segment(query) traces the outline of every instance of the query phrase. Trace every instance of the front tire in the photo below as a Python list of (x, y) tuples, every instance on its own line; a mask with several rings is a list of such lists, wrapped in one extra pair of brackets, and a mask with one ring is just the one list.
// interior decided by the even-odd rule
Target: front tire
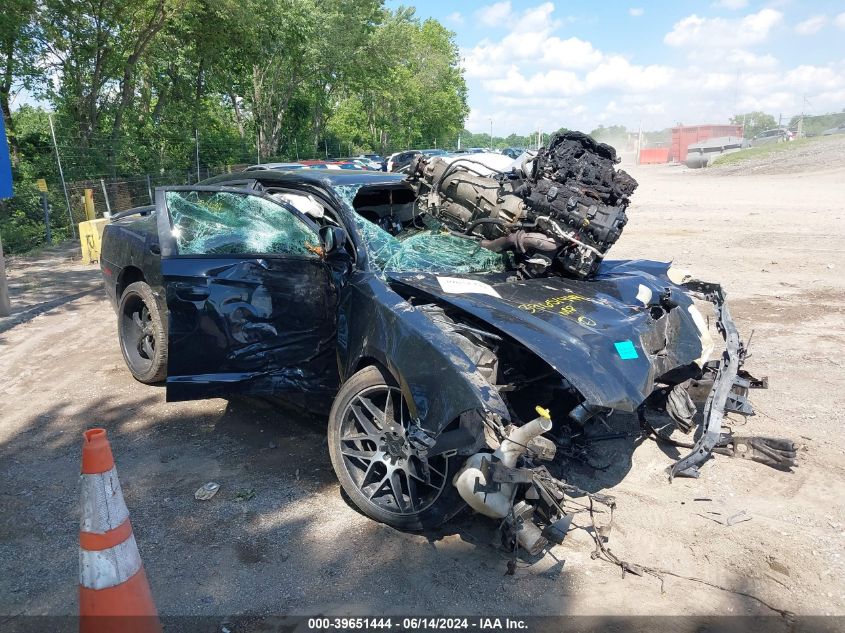
[(441, 455), (428, 458), (408, 438), (412, 421), (401, 391), (392, 378), (378, 367), (369, 366), (356, 373), (344, 383), (334, 401), (329, 418), (328, 441), (331, 462), (342, 487), (356, 507), (372, 519), (402, 530), (423, 530), (435, 528), (451, 518), (463, 507), (464, 503), (451, 481), (463, 458), (457, 456), (445, 457)]
[(127, 366), (134, 377), (139, 381), (146, 384), (153, 384), (161, 381), (166, 377), (167, 367), (167, 336), (155, 296), (147, 283), (139, 281), (129, 284), (121, 296), (118, 312), (118, 334), (122, 353)]

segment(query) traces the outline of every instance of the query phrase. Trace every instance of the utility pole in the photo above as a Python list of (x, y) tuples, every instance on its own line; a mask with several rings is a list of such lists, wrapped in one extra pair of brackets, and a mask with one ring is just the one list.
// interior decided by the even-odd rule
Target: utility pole
[(640, 155), (642, 144), (643, 135), (642, 128), (642, 120), (640, 120), (639, 125), (637, 140), (637, 146), (636, 164), (639, 165), (640, 163)]
[(60, 176), (65, 197), (70, 227), (74, 238), (76, 237), (76, 227), (73, 220), (66, 183), (64, 178), (62, 166), (56, 140), (56, 137), (52, 117), (52, 113), (48, 113), (48, 119), (55, 152)]
[(200, 172), (200, 163), (199, 144), (198, 129), (195, 128), (196, 152), (196, 158), (197, 180), (198, 183), (201, 179)]
[(52, 241), (50, 217), (48, 195), (46, 191), (40, 192), (42, 207), (44, 214), (46, 237), (46, 241), (48, 245), (52, 245)]
[(256, 147), (257, 157), (257, 165), (261, 165), (261, 154), (260, 152), (261, 134), (259, 129), (257, 136), (257, 143)]
[(5, 263), (2, 245), (2, 239), (0, 236), (0, 317), (9, 316), (11, 312), (11, 309), (5, 270)]
[(494, 148), (493, 145), (493, 121), (491, 117), (490, 120), (490, 151), (492, 152)]
[(808, 102), (806, 94), (803, 95), (801, 118), (800, 117), (798, 129), (797, 138), (802, 138), (804, 135), (804, 121), (805, 117), (806, 109)]
[(297, 161), (301, 160), (300, 159), (298, 149), (298, 143), (296, 138), (294, 138), (294, 140), (296, 155)]
[(106, 212), (105, 217), (111, 217), (111, 210), (108, 192), (104, 179), (101, 178), (100, 180), (105, 202), (106, 208)]
[(460, 150), (461, 148), (461, 134), (459, 133), (457, 141), (457, 149)]

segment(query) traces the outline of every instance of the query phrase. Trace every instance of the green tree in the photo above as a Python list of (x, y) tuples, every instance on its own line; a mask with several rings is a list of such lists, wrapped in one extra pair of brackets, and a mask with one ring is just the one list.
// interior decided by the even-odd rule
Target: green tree
[(609, 142), (618, 141), (627, 138), (627, 129), (621, 125), (613, 125), (606, 127), (603, 125), (599, 125), (598, 128), (591, 130), (590, 135), (596, 140), (602, 142)]
[(772, 115), (759, 111), (755, 111), (744, 114), (737, 114), (731, 118), (731, 123), (735, 125), (743, 125), (743, 136), (746, 138), (751, 138), (763, 131), (777, 127), (777, 122)]
[(13, 163), (17, 164), (19, 160), (19, 145), (17, 139), (15, 123), (13, 119), (10, 104), (12, 93), (16, 87), (25, 86), (30, 87), (41, 74), (37, 61), (40, 50), (36, 36), (37, 31), (35, 22), (36, 10), (35, 0), (5, 0), (0, 16), (0, 105), (10, 147)]
[[(837, 127), (845, 122), (845, 110), (841, 113), (835, 113), (820, 115), (807, 115), (803, 116), (803, 120), (802, 131), (805, 136), (815, 136), (819, 135), (826, 130)], [(797, 115), (790, 118), (789, 127), (793, 129), (797, 129), (802, 117), (801, 115)]]
[(401, 7), (395, 11), (387, 13), (383, 23), (375, 30), (361, 62), (367, 70), (344, 90), (335, 110), (340, 116), (329, 120), (329, 129), (335, 134), (349, 134), (347, 113), (364, 111), (367, 126), (340, 140), (354, 142), (359, 146), (384, 152), (389, 148), (417, 146), (456, 137), (468, 112), (466, 100), (466, 85), (459, 65), (458, 50), (453, 34), (433, 19), (420, 22), (411, 8)]
[[(383, 0), (8, 0), (0, 17), (0, 100), (15, 155), (16, 199), (0, 206), (0, 228), (16, 227), (13, 252), (37, 244), (43, 231), (34, 180), (46, 176), (54, 196), (55, 162), (46, 111), (34, 107), (10, 111), (11, 93), (22, 85), (50, 104), (66, 178), (70, 181), (130, 175), (146, 197), (145, 173), (157, 176), (156, 183), (183, 182), (192, 174), (204, 175), (203, 168), (255, 162), (257, 150), (263, 159), (305, 157), (336, 151), (378, 150), (422, 144), (455, 145), (467, 113), (466, 91), (453, 34), (434, 20), (419, 20), (411, 8), (385, 9)], [(66, 220), (56, 212), (54, 228), (59, 236)], [(53, 209), (64, 207), (64, 199), (55, 199)]]
[(45, 0), (39, 7), (41, 44), (58, 81), (56, 86), (51, 81), (42, 85), (41, 95), (49, 98), (78, 130), (82, 147), (93, 147), (107, 138), (110, 144), (105, 149), (106, 160), (113, 165), (113, 145), (121, 134), (125, 117), (133, 104), (136, 91), (137, 71), (150, 46), (168, 18), (182, 8), (184, 0)]

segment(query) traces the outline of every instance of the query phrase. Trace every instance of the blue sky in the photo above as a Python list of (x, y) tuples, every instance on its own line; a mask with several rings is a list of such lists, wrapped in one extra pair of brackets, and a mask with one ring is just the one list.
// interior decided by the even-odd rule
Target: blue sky
[(657, 129), (681, 122), (686, 124), (726, 122), (733, 113), (760, 109), (785, 119), (805, 108), (810, 114), (845, 110), (845, 0), (796, 1), (714, 0), (702, 2), (598, 1), (577, 0), (549, 2), (531, 0), (448, 2), (441, 0), (402, 3), (389, 0), (390, 8), (405, 4), (416, 6), (419, 17), (435, 17), (455, 32), (468, 85), (471, 111), (466, 127), (474, 131), (489, 131), (491, 118), (495, 134), (527, 133), (540, 127), (546, 131), (563, 127), (589, 130), (600, 124), (622, 124), (632, 129)]

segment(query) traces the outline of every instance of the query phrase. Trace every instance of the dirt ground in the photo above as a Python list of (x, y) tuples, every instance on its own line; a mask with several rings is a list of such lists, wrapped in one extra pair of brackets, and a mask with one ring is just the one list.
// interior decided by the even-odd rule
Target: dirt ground
[[(435, 534), (405, 534), (366, 519), (343, 500), (329, 462), (323, 419), (259, 400), (210, 400), (167, 405), (163, 388), (137, 384), (125, 368), (117, 345), (115, 317), (98, 284), (98, 270), (71, 262), (68, 248), (8, 262), (14, 300), (20, 307), (16, 321), (0, 322), (0, 619), (15, 614), (72, 614), (76, 611), (79, 458), (81, 430), (100, 424), (108, 429), (134, 529), (159, 611), (163, 614), (535, 614), (772, 614), (765, 604), (803, 614), (845, 614), (845, 439), (842, 434), (845, 404), (845, 166), (820, 172), (766, 175), (652, 166), (630, 169), (641, 183), (630, 212), (630, 222), (612, 256), (672, 260), (704, 279), (721, 281), (727, 288), (732, 311), (745, 337), (754, 331), (748, 370), (770, 378), (770, 390), (752, 393), (759, 416), (731, 423), (738, 432), (793, 438), (801, 444), (800, 467), (788, 473), (718, 455), (703, 467), (701, 479), (667, 481), (665, 470), (674, 455), (649, 441), (623, 440), (602, 444), (595, 460), (612, 462), (604, 472), (573, 468), (573, 482), (614, 494), (619, 504), (609, 545), (620, 558), (718, 584), (730, 591), (666, 575), (664, 593), (656, 577), (621, 576), (619, 568), (590, 557), (593, 546), (583, 512), (562, 545), (537, 562), (523, 561), (514, 576), (504, 575), (507, 558), (492, 545), (494, 522), (465, 514)], [(220, 493), (210, 502), (196, 502), (192, 493), (209, 479), (221, 483)], [(728, 527), (724, 519), (743, 510), (751, 519)], [(621, 416), (614, 421), (635, 433), (636, 423)]]

